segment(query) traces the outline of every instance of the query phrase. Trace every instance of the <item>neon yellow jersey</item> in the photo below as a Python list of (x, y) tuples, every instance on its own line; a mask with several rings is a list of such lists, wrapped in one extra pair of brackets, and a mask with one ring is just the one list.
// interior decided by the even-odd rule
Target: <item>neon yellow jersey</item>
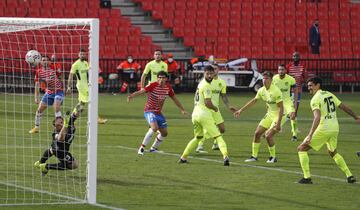
[(87, 91), (88, 89), (88, 77), (89, 65), (87, 61), (81, 61), (79, 58), (77, 61), (72, 64), (71, 70), (70, 72), (75, 75), (76, 75), (77, 79), (77, 83), (76, 86), (79, 92), (80, 91)]
[(217, 79), (213, 79), (211, 83), (212, 93), (212, 101), (213, 105), (219, 108), (220, 93), (221, 94), (226, 94), (226, 87), (227, 89), (226, 82), (224, 80), (219, 77)]
[(282, 94), (280, 90), (276, 85), (272, 84), (271, 84), (270, 88), (267, 90), (265, 86), (261, 87), (258, 91), (256, 96), (255, 97), (256, 99), (260, 99), (266, 102), (267, 106), (267, 112), (274, 117), (277, 117), (279, 112), (279, 107), (278, 109), (277, 103), (281, 102), (283, 101), (282, 96)]
[(279, 88), (282, 93), (283, 101), (291, 99), (291, 88), (296, 85), (296, 83), (295, 79), (291, 76), (287, 74), (284, 75), (286, 76), (282, 79), (281, 79), (279, 74), (278, 74), (273, 77), (273, 83)]
[(205, 106), (205, 99), (211, 99), (212, 97), (212, 88), (211, 83), (208, 82), (204, 79), (202, 79), (200, 83), (198, 85), (195, 95), (194, 102), (195, 104), (193, 114), (203, 115), (207, 115), (206, 114), (211, 116), (211, 110)]
[(153, 60), (153, 61), (148, 62), (145, 67), (143, 74), (149, 74), (150, 71), (151, 73), (151, 78), (149, 82), (149, 83), (157, 81), (157, 76), (158, 72), (163, 71), (168, 72), (168, 67), (166, 63), (162, 61), (158, 62), (155, 61), (157, 60)]
[(327, 91), (319, 90), (318, 90), (314, 96), (312, 98), (310, 104), (312, 111), (316, 110), (316, 109), (320, 110), (321, 116), (320, 124), (319, 125), (317, 129), (318, 130), (325, 130), (338, 131), (339, 127), (336, 113), (336, 109), (341, 103), (341, 101), (333, 94)]

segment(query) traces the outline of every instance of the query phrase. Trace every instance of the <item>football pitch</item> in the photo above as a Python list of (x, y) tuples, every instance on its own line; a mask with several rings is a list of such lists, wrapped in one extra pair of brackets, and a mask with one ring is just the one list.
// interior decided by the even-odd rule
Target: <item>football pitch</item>
[[(236, 120), (222, 104), (220, 109), (225, 120), (226, 131), (224, 137), (228, 147), (231, 163), (230, 167), (223, 166), (220, 151), (211, 151), (212, 139), (204, 143), (207, 154), (192, 154), (188, 164), (177, 164), (179, 157), (188, 143), (193, 137), (193, 130), (191, 119), (182, 115), (170, 98), (166, 100), (163, 111), (168, 123), (168, 136), (159, 148), (163, 153), (146, 153), (142, 156), (137, 156), (137, 150), (148, 127), (142, 113), (147, 96), (140, 96), (127, 103), (125, 95), (116, 95), (100, 94), (99, 115), (110, 120), (104, 125), (99, 125), (98, 144), (98, 173), (97, 202), (109, 208), (136, 209), (285, 209), (360, 209), (360, 184), (346, 184), (346, 177), (328, 154), (325, 146), (318, 152), (310, 151), (309, 154), (313, 185), (301, 185), (296, 183), (302, 176), (296, 148), (307, 134), (312, 122), (312, 113), (309, 106), (310, 94), (304, 93), (298, 115), (298, 121), (300, 132), (298, 142), (292, 142), (290, 122), (286, 123), (282, 132), (275, 136), (278, 163), (272, 164), (265, 163), (269, 156), (266, 140), (262, 139), (258, 163), (244, 163), (245, 159), (250, 157), (253, 134), (258, 123), (265, 114), (265, 103), (259, 102)], [(338, 140), (338, 152), (343, 156), (354, 176), (360, 179), (360, 158), (355, 155), (360, 149), (360, 125), (339, 109), (338, 116), (340, 124), (340, 132)], [(102, 206), (66, 204), (68, 205), (43, 205), (5, 207), (11, 209), (98, 209)], [(351, 107), (359, 116), (360, 112), (360, 94), (337, 94), (340, 100)], [(229, 99), (231, 104), (239, 108), (248, 100), (253, 97), (254, 93), (229, 93)], [(182, 93), (177, 96), (190, 114), (193, 107), (193, 93)], [(46, 179), (64, 180), (65, 172), (50, 171)], [(76, 158), (78, 150), (76, 146), (78, 142), (74, 140), (72, 153)], [(5, 189), (1, 185), (0, 197), (6, 197)], [(29, 166), (18, 166), (32, 169), (34, 160), (29, 160)], [(53, 115), (53, 109), (47, 109), (47, 115)], [(48, 196), (39, 192), (34, 196)], [(34, 173), (32, 175), (40, 178), (40, 174)], [(79, 182), (84, 182), (83, 177), (79, 177)]]

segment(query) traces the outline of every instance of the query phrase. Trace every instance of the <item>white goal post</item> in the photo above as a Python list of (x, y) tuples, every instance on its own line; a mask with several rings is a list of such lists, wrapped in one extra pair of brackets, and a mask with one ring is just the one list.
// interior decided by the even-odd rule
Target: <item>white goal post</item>
[[(54, 203), (85, 203), (96, 204), (97, 170), (98, 96), (99, 48), (99, 19), (63, 19), (41, 18), (14, 18), (0, 17), (0, 66), (1, 80), (0, 91), (0, 107), (1, 111), (0, 116), (4, 122), (0, 123), (3, 134), (0, 141), (3, 148), (0, 152), (0, 165), (4, 164), (3, 170), (9, 170), (5, 173), (8, 180), (0, 179), (0, 189), (0, 206), (5, 205), (49, 204)], [(70, 151), (74, 148), (73, 156), (81, 158), (84, 154), (84, 170), (78, 169), (66, 171), (49, 171), (50, 176), (45, 178), (41, 176), (31, 163), (39, 159), (43, 150), (48, 148), (51, 143), (50, 135), (52, 127), (53, 109), (49, 106), (44, 114), (41, 124), (42, 127), (39, 134), (28, 134), (28, 128), (33, 127), (36, 108), (33, 98), (33, 76), (35, 70), (24, 62), (26, 51), (33, 49), (49, 56), (56, 52), (63, 71), (68, 73), (72, 64), (76, 59), (80, 47), (88, 51), (89, 73), (89, 102), (87, 108), (87, 114), (81, 115), (75, 123), (78, 127)], [(70, 109), (72, 110), (77, 102), (76, 93), (71, 96), (66, 95), (62, 107), (62, 113)], [(87, 178), (84, 188), (78, 186), (77, 182), (82, 183), (83, 176)], [(64, 92), (66, 89), (67, 77), (64, 81)]]

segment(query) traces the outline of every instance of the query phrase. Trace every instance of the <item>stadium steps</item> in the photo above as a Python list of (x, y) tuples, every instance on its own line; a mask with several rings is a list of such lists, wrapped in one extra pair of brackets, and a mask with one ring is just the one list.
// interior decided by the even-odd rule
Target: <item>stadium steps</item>
[(161, 46), (164, 54), (171, 53), (173, 54), (175, 58), (182, 59), (188, 59), (193, 56), (191, 48), (186, 47), (182, 44), (182, 40), (173, 37), (171, 31), (163, 28), (160, 21), (156, 21), (152, 20), (150, 12), (143, 11), (140, 5), (130, 0), (112, 0), (112, 7), (120, 9), (123, 17), (130, 19), (133, 26), (141, 28), (142, 34), (152, 37), (153, 43), (156, 45)]

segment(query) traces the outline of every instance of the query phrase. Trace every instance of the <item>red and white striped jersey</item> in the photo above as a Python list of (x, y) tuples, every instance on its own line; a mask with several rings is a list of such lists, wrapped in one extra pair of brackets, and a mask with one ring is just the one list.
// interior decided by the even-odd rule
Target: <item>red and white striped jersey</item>
[(175, 95), (175, 94), (170, 84), (168, 83), (163, 87), (162, 88), (158, 82), (152, 82), (147, 87), (146, 85), (145, 90), (148, 94), (148, 99), (145, 105), (144, 111), (147, 112), (154, 112), (158, 114), (160, 114), (165, 100), (167, 95), (171, 97)]
[(40, 86), (45, 89), (46, 93), (53, 94), (51, 93), (55, 93), (59, 91), (63, 91), (63, 85), (61, 80), (59, 79), (60, 73), (55, 70), (51, 68), (46, 68), (42, 67), (36, 70), (35, 78), (35, 82), (39, 82)]
[(301, 91), (302, 87), (302, 85), (305, 81), (307, 76), (307, 72), (304, 66), (305, 65), (300, 64), (296, 65), (292, 62), (286, 66), (287, 71), (289, 75), (295, 78), (297, 88)]

